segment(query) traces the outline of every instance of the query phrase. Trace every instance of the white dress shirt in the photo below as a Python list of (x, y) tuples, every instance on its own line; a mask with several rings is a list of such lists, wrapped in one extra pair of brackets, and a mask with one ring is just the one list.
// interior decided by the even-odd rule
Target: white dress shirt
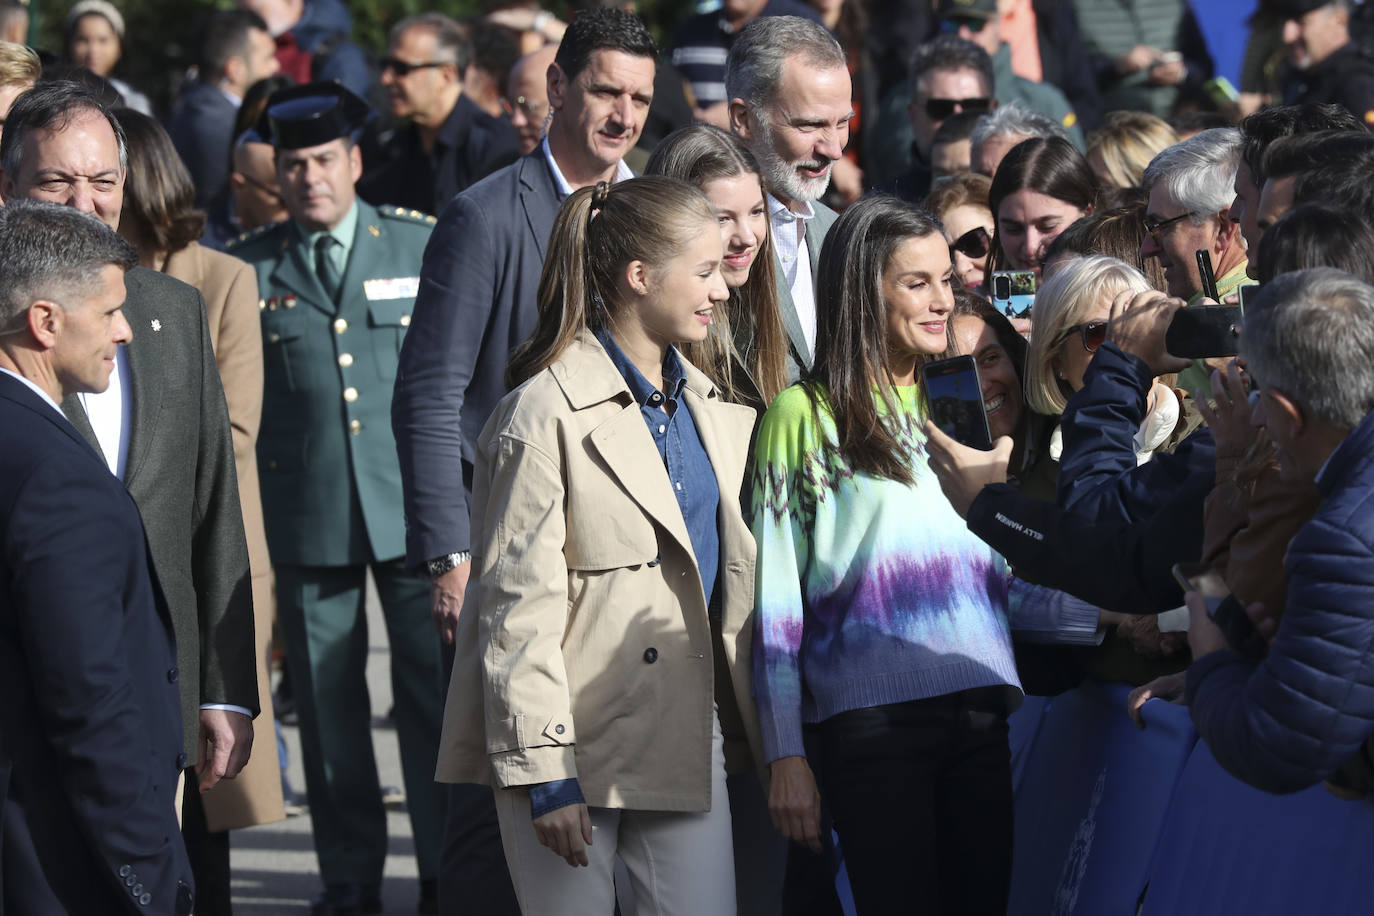
[(774, 245), (808, 349), (808, 359), (814, 359), (817, 317), (813, 277), (805, 231), (806, 222), (815, 217), (814, 209), (808, 201), (803, 212), (794, 212), (770, 193), (767, 197), (770, 223)]
[[(541, 142), (541, 148), (548, 163), (559, 191), (560, 200), (565, 199), (572, 194), (575, 190), (567, 180), (561, 171), (552, 153), (547, 136)], [(617, 163), (615, 178), (612, 183), (617, 183), (621, 181), (635, 177), (633, 172), (622, 160)]]

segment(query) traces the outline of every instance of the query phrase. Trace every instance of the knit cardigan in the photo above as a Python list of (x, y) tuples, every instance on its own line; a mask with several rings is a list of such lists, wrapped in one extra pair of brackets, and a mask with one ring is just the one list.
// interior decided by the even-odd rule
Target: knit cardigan
[(803, 754), (801, 726), (853, 709), (926, 698), (977, 687), (1003, 685), (1019, 688), (1008, 622), (1008, 576), (1004, 559), (970, 532), (948, 502), (927, 463), (922, 428), (926, 414), (916, 387), (897, 387), (891, 396), (898, 414), (892, 424), (915, 480), (909, 484), (857, 472), (823, 442), (836, 442), (835, 422), (824, 399), (817, 411), (802, 386), (793, 386), (778, 396), (765, 415), (758, 436), (753, 487), (753, 529), (758, 547), (754, 654), (755, 684), (766, 761)]

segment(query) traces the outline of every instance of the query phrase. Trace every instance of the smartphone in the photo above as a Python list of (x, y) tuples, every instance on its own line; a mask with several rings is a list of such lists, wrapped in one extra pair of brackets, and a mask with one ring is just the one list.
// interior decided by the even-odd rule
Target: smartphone
[(992, 444), (975, 358), (970, 355), (962, 355), (925, 364), (921, 368), (922, 379), (932, 419), (943, 432), (963, 444), (983, 450), (991, 450)]
[(1207, 605), (1209, 617), (1214, 617), (1216, 609), (1230, 593), (1221, 575), (1212, 567), (1199, 563), (1175, 563), (1171, 570), (1174, 579), (1185, 592), (1194, 592), (1203, 597)]
[(1246, 283), (1238, 286), (1238, 302), (1242, 319), (1243, 319), (1246, 309), (1255, 301), (1261, 286), (1257, 283)]
[(1033, 307), (1036, 290), (1036, 278), (1034, 272), (1027, 270), (1004, 270), (992, 272), (989, 287), (992, 293), (993, 305), (1009, 317), (1018, 318), (1029, 317)]
[(1198, 593), (1206, 604), (1208, 615), (1222, 632), (1231, 648), (1252, 659), (1262, 658), (1267, 652), (1267, 644), (1256, 629), (1241, 603), (1231, 594), (1222, 577), (1215, 569), (1201, 563), (1178, 563), (1171, 568), (1172, 575), (1184, 591)]
[(1201, 87), (1213, 103), (1220, 109), (1239, 102), (1239, 93), (1232, 83), (1225, 76), (1218, 76), (1204, 82)]
[(1201, 359), (1213, 357), (1234, 356), (1238, 353), (1238, 338), (1242, 316), (1242, 306), (1203, 306), (1197, 305), (1178, 309), (1165, 333), (1165, 347), (1170, 355), (1187, 359)]
[(1203, 296), (1219, 303), (1220, 297), (1217, 287), (1209, 251), (1199, 248), (1195, 253), (1199, 274), (1201, 280)]

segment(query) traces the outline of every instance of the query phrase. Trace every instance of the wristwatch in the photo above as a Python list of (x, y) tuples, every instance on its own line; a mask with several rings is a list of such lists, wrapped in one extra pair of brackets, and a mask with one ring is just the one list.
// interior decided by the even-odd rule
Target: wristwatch
[(471, 560), (471, 551), (460, 551), (448, 554), (444, 556), (427, 561), (426, 565), (428, 573), (431, 579), (436, 579), (460, 565)]

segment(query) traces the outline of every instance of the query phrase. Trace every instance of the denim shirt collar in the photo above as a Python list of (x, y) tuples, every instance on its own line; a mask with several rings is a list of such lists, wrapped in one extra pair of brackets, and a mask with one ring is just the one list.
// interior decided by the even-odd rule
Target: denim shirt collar
[(670, 346), (665, 353), (663, 364), (664, 391), (660, 392), (650, 383), (617, 345), (609, 331), (604, 328), (596, 332), (596, 336), (614, 365), (626, 382), (635, 401), (642, 406), (653, 405), (651, 399), (656, 393), (669, 400), (677, 400), (687, 381), (681, 360), (675, 349)]

